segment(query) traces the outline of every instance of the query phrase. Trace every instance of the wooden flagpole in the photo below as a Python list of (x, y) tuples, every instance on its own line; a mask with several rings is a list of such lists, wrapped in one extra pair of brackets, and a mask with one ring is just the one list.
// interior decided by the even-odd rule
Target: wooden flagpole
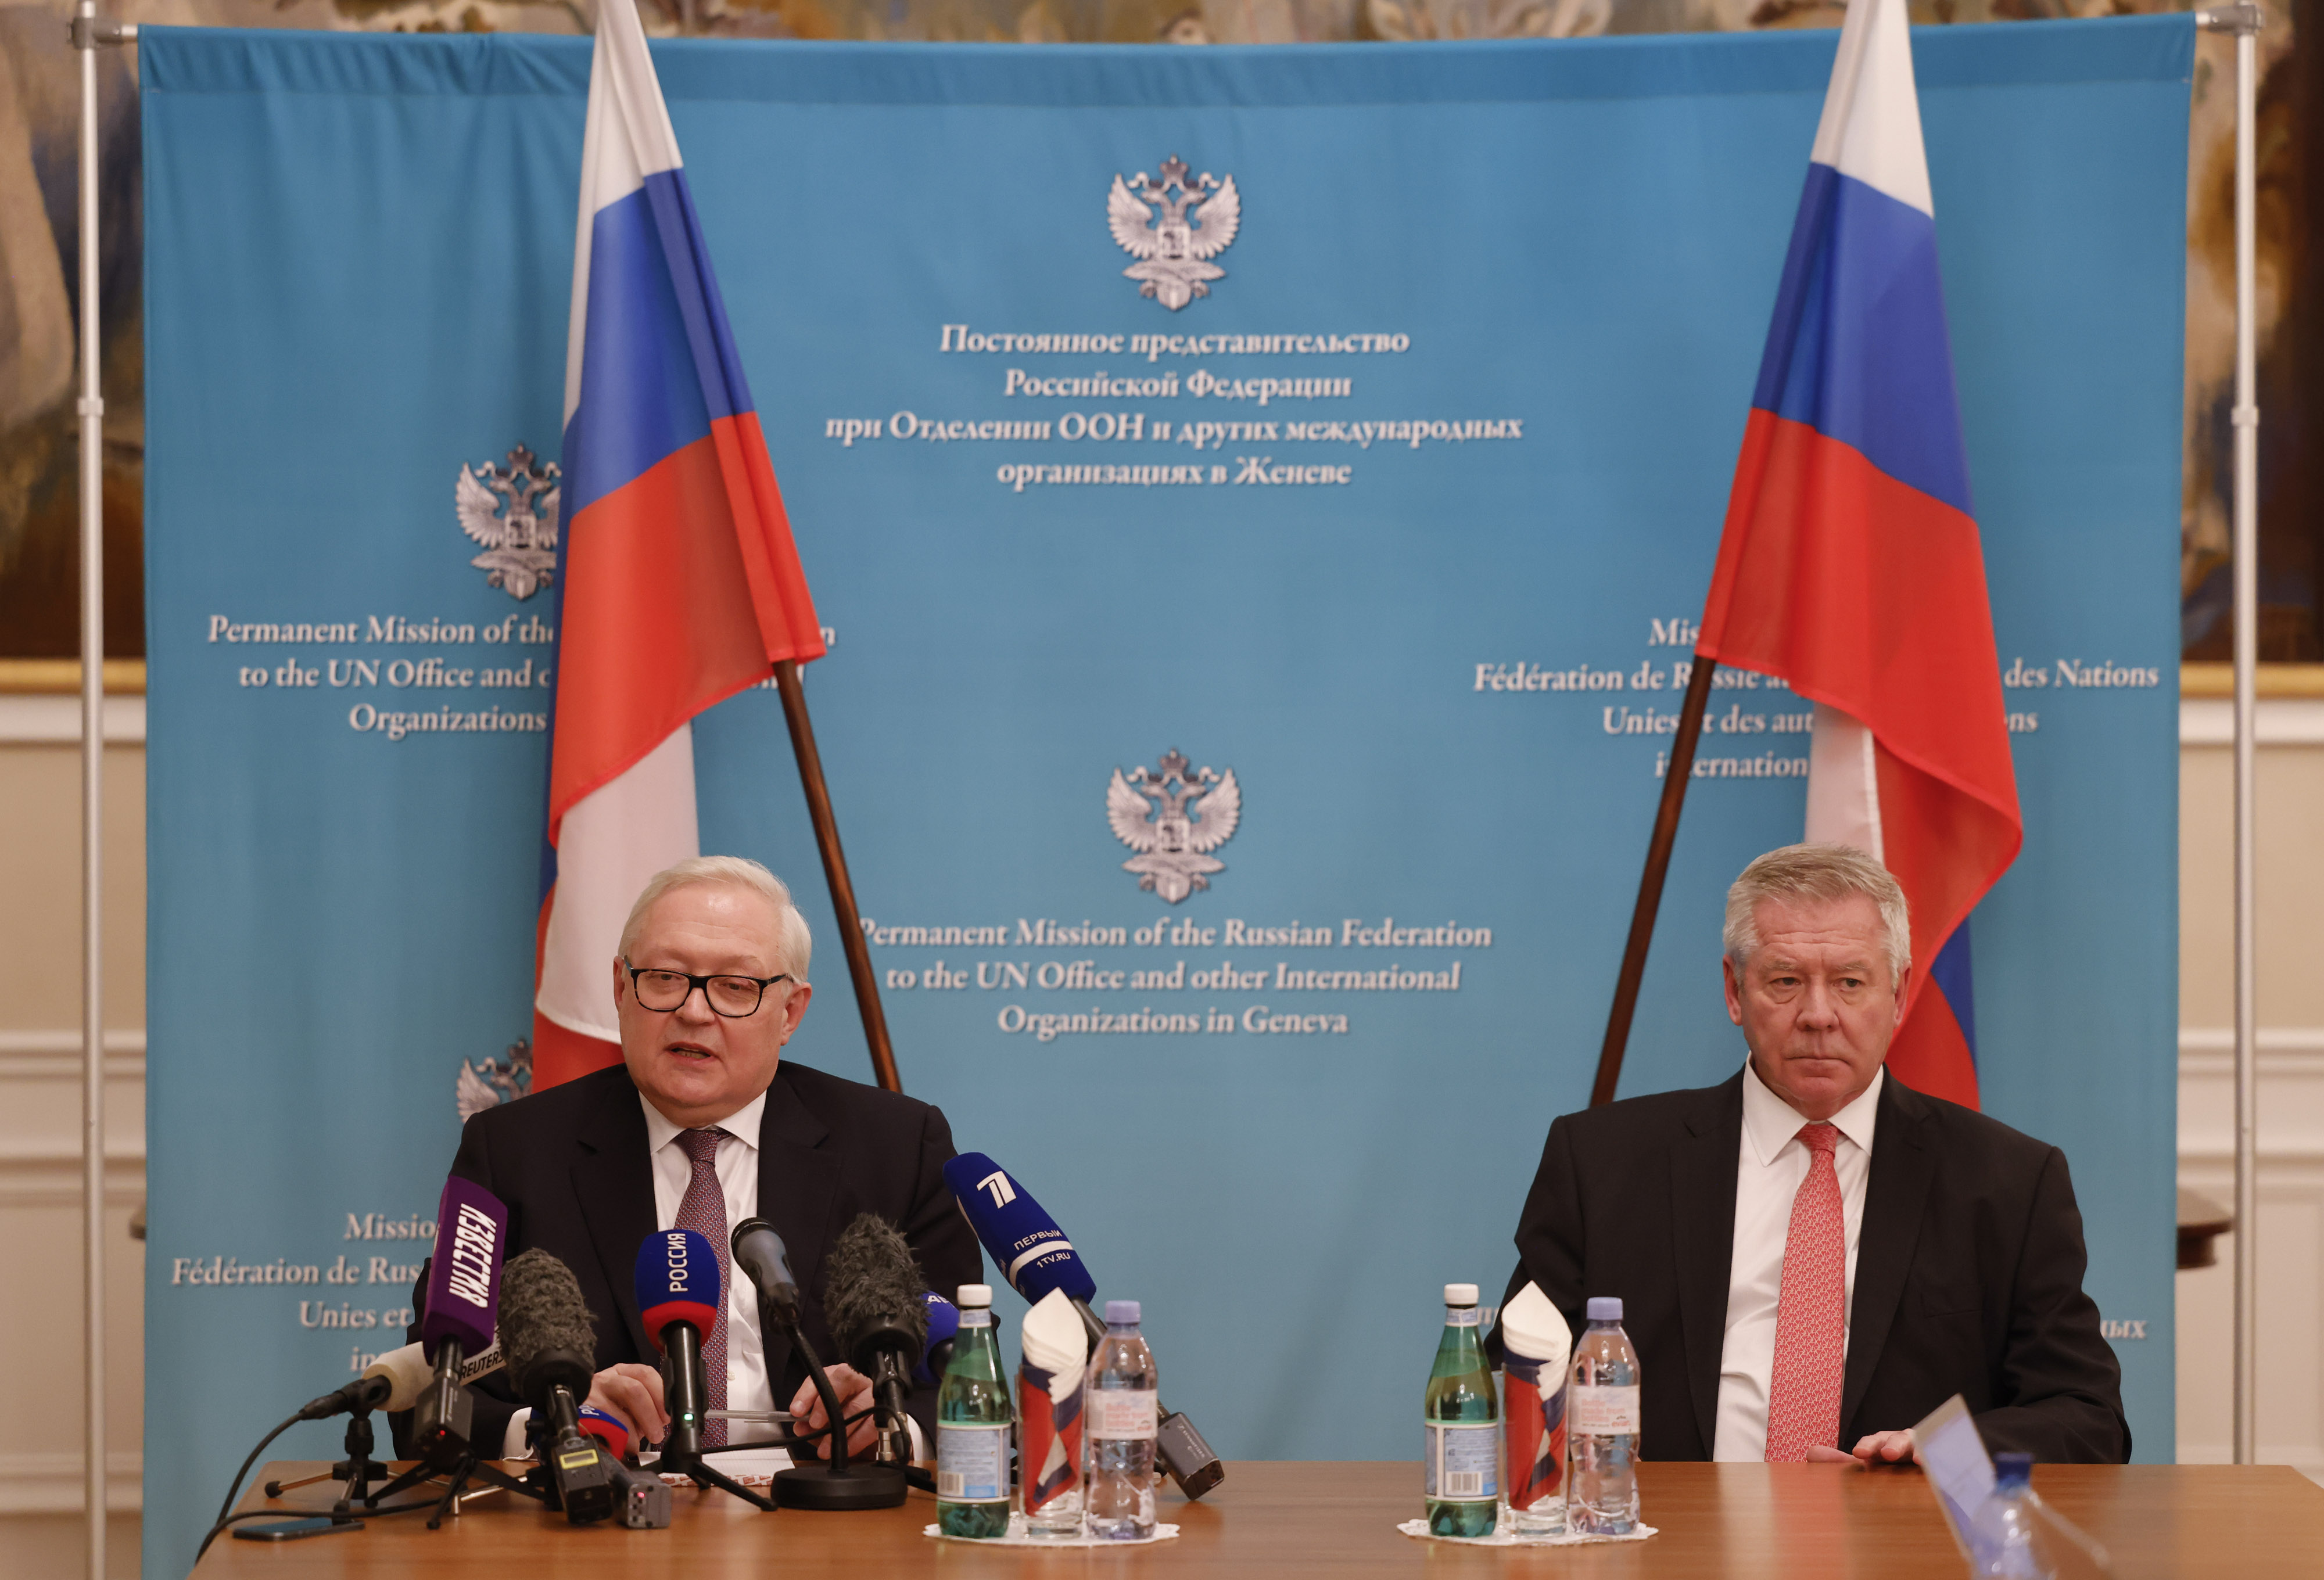
[(1614, 1098), (1687, 785), (1717, 663), (1699, 655), (1695, 658), (1673, 746), (1591, 1094), (1591, 1107), (1605, 1106)]
[(869, 952), (800, 682), (797, 661), (785, 659), (773, 668), (807, 800), (878, 1083), (885, 1090), (901, 1092), (900, 1080)]

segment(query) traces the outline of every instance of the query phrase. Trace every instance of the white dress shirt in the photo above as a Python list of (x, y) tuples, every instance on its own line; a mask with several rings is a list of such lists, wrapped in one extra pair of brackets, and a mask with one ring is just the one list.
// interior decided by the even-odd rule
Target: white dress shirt
[[(1717, 1405), (1714, 1460), (1758, 1462), (1764, 1459), (1784, 1259), (1794, 1199), (1807, 1173), (1811, 1153), (1797, 1134), (1808, 1121), (1772, 1091), (1748, 1063), (1743, 1077), (1743, 1107), (1730, 1272)], [(1885, 1067), (1864, 1092), (1830, 1119), (1841, 1134), (1834, 1153), (1834, 1166), (1842, 1198), (1845, 1245), (1844, 1300), (1852, 1299), (1877, 1101), (1885, 1079)]]
[[(754, 1286), (731, 1264), (723, 1296), (726, 1320), (726, 1410), (768, 1411), (777, 1408), (767, 1374)], [(765, 1102), (765, 1093), (715, 1125), (721, 1130), (715, 1166), (724, 1199), (729, 1236), (734, 1225), (758, 1215), (759, 1139)], [(658, 1231), (673, 1228), (692, 1177), (692, 1161), (678, 1139), (684, 1128), (667, 1118), (641, 1093), (649, 1139)], [(729, 1434), (741, 1442), (770, 1434), (768, 1428)], [(726, 1245), (720, 1246), (722, 1260), (728, 1260)]]

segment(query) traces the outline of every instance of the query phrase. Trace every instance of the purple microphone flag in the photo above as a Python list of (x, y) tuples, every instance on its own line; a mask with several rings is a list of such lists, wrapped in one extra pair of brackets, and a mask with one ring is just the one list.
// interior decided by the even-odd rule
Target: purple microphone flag
[(421, 1342), (431, 1361), (440, 1345), (448, 1340), (459, 1345), (464, 1355), (474, 1355), (490, 1346), (495, 1330), (497, 1301), (509, 1217), (505, 1206), (487, 1190), (456, 1176), (447, 1180), (439, 1201), (436, 1248), (429, 1273), (425, 1309), (420, 1325)]

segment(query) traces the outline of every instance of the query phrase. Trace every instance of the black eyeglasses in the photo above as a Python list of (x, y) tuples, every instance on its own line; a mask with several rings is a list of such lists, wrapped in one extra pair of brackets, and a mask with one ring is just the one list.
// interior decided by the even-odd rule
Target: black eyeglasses
[(624, 959), (623, 963), (631, 977), (640, 1006), (660, 1014), (678, 1010), (696, 988), (701, 989), (711, 1010), (727, 1018), (745, 1018), (757, 1012), (767, 987), (794, 979), (788, 972), (762, 978), (730, 974), (695, 975), (673, 970), (635, 967)]

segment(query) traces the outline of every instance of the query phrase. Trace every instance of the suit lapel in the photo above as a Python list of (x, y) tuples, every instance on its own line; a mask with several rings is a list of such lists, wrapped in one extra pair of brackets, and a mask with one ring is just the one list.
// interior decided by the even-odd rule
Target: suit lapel
[(656, 1230), (655, 1196), (641, 1099), (632, 1084), (608, 1085), (606, 1098), (595, 1105), (576, 1135), (577, 1155), (570, 1175), (589, 1239), (638, 1356), (650, 1358), (656, 1353), (645, 1332), (635, 1295), (633, 1273), (639, 1246)]
[[(840, 1161), (836, 1154), (817, 1150), (830, 1132), (801, 1102), (779, 1070), (767, 1095), (760, 1137), (759, 1215), (773, 1224), (785, 1243), (793, 1272), (810, 1309), (819, 1309), (820, 1301), (812, 1293), (821, 1283), (821, 1263), (831, 1234), (829, 1221), (838, 1193)], [(764, 1334), (767, 1373), (771, 1385), (779, 1389), (790, 1356), (789, 1340), (778, 1333)], [(826, 1365), (845, 1358), (823, 1355)]]
[(1688, 1116), (1673, 1152), (1673, 1236), (1688, 1383), (1705, 1458), (1714, 1450), (1716, 1411), (1730, 1276), (1742, 1107), (1742, 1081), (1741, 1074), (1706, 1093), (1706, 1101)]
[[(1844, 1445), (1854, 1439), (1848, 1428), (1865, 1395), (1894, 1321), (1913, 1259), (1937, 1159), (1922, 1130), (1930, 1110), (1925, 1100), (1888, 1072), (1882, 1084), (1860, 1228), (1840, 1414)], [(1882, 1422), (1881, 1430), (1911, 1424), (1904, 1422)]]

